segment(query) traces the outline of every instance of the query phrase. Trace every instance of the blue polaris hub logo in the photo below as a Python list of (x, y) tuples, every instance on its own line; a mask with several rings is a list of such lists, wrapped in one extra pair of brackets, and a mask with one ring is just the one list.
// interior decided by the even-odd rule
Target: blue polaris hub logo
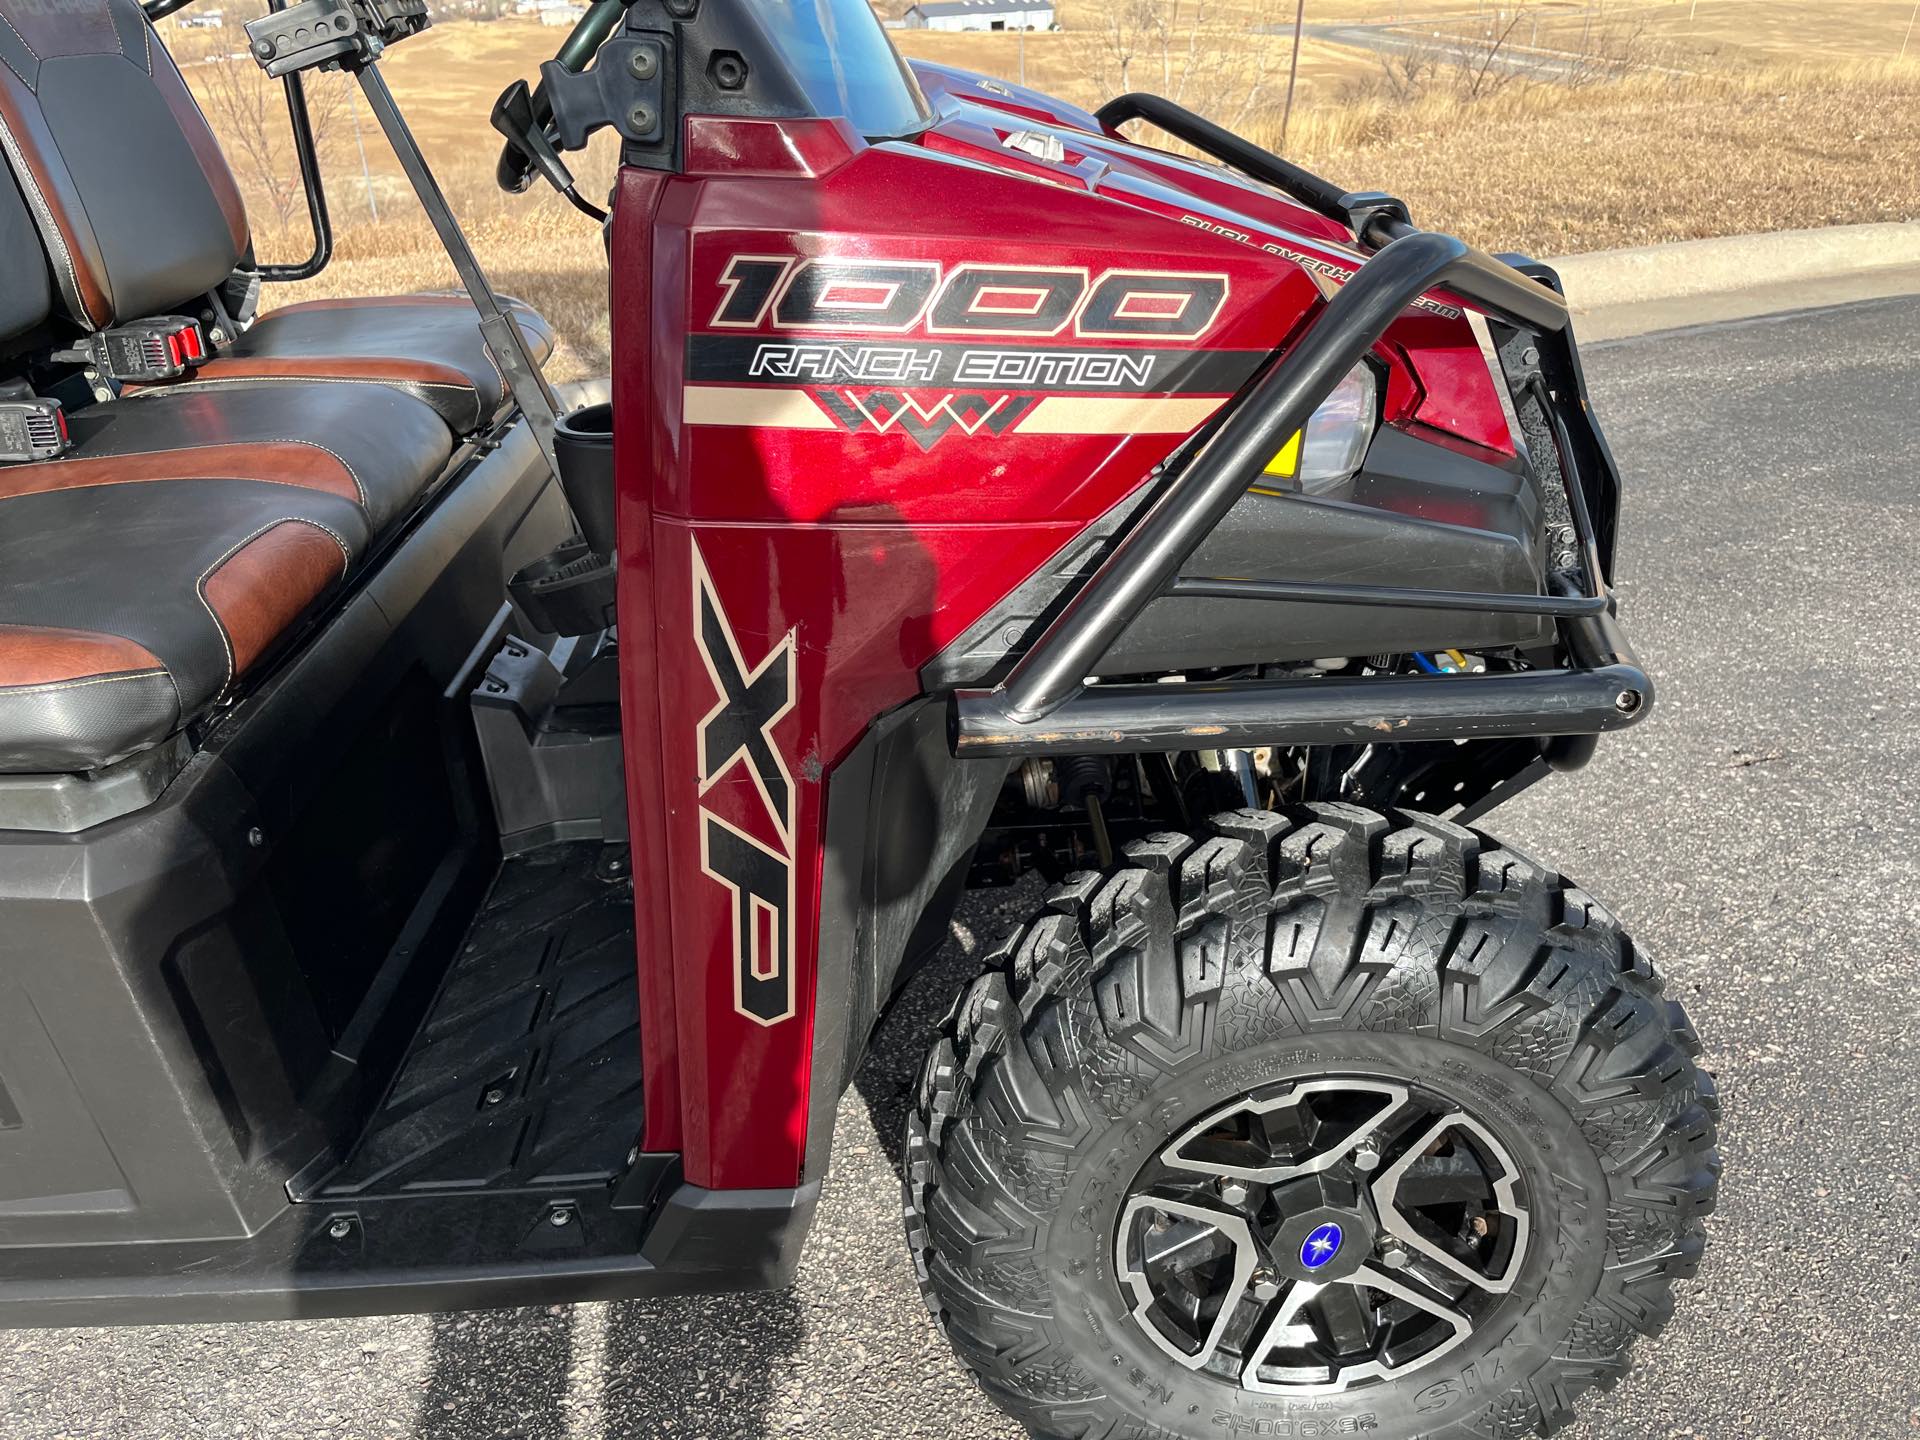
[(1301, 1263), (1308, 1271), (1316, 1271), (1331, 1261), (1339, 1252), (1343, 1239), (1343, 1231), (1337, 1223), (1329, 1222), (1316, 1227), (1302, 1243), (1300, 1254)]

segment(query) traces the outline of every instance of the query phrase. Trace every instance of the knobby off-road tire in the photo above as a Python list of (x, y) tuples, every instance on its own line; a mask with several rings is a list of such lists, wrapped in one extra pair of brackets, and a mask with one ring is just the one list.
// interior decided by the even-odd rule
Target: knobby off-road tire
[[(905, 1189), (908, 1234), (927, 1306), (990, 1397), (1039, 1437), (1125, 1438), (1367, 1435), (1376, 1440), (1455, 1440), (1547, 1434), (1572, 1419), (1576, 1398), (1619, 1379), (1634, 1335), (1656, 1333), (1672, 1313), (1672, 1284), (1695, 1273), (1718, 1178), (1715, 1095), (1690, 1023), (1609, 912), (1557, 874), (1477, 833), (1425, 817), (1323, 803), (1282, 813), (1240, 811), (1217, 817), (1200, 837), (1165, 835), (1131, 845), (1113, 873), (1077, 875), (1050, 894), (1040, 914), (1000, 945), (951, 1013), (928, 1059), (907, 1128)], [(1458, 1104), (1496, 1134), (1524, 1178), (1532, 1230), (1510, 1291), (1462, 1343), (1406, 1373), (1295, 1401), (1182, 1367), (1153, 1345), (1123, 1292), (1114, 1239), (1128, 1188), (1182, 1128), (1251, 1092), (1335, 1073), (1389, 1078)]]

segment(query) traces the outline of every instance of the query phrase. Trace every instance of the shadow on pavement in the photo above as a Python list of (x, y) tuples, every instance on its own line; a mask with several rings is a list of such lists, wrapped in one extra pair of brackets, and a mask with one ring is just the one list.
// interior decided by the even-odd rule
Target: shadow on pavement
[(572, 1392), (580, 1311), (573, 1307), (532, 1308), (434, 1317), (431, 1341), (432, 1369), (413, 1429), (417, 1440), (557, 1440), (582, 1433), (612, 1440), (652, 1440), (663, 1433), (755, 1438), (765, 1433), (779, 1361), (798, 1352), (803, 1335), (799, 1306), (790, 1291), (769, 1295), (731, 1295), (609, 1305), (598, 1415), (571, 1416), (585, 1398)]
[[(754, 1440), (766, 1434), (784, 1361), (801, 1353), (805, 1326), (799, 1300), (791, 1291), (615, 1303), (607, 1308), (599, 1418), (569, 1414), (582, 1406), (573, 1372), (580, 1359), (576, 1334), (583, 1312), (567, 1306), (434, 1317), (431, 1371), (415, 1425), (416, 1440), (565, 1440), (569, 1435), (635, 1440), (682, 1434), (716, 1440)], [(978, 970), (981, 955), (1015, 916), (1033, 908), (1040, 887), (1030, 883), (963, 899), (953, 937), (902, 992), (876, 1035), (854, 1083), (890, 1165), (899, 1172), (904, 1124), (925, 1054), (954, 998)]]
[(740, 1294), (617, 1304), (609, 1311), (604, 1384), (606, 1440), (650, 1440), (662, 1434), (744, 1437), (763, 1436), (775, 1396), (774, 1373), (786, 1371), (785, 1358), (798, 1354), (804, 1333), (799, 1304), (791, 1290), (767, 1294)]
[(477, 1437), (497, 1437), (501, 1440), (553, 1440), (566, 1434), (565, 1409), (573, 1351), (571, 1311), (557, 1307), (434, 1316), (431, 1338), (432, 1368), (414, 1432), (422, 1440), (473, 1440)]

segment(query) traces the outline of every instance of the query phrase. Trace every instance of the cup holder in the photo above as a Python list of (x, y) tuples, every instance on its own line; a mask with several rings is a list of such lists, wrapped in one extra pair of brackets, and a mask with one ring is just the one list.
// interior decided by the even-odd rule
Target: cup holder
[(615, 553), (617, 536), (614, 477), (613, 416), (610, 402), (585, 407), (558, 420), (554, 440), (560, 483), (584, 539), (595, 554), (610, 557)]

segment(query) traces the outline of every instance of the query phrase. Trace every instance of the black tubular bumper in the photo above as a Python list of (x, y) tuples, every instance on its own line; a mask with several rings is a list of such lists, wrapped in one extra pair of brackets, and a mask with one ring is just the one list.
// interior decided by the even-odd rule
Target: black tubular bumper
[[(956, 756), (1016, 756), (1193, 748), (1412, 741), (1523, 735), (1593, 735), (1637, 723), (1652, 705), (1652, 687), (1615, 624), (1606, 573), (1611, 548), (1611, 502), (1618, 484), (1604, 445), (1588, 418), (1566, 302), (1544, 267), (1492, 257), (1451, 236), (1417, 229), (1401, 203), (1385, 195), (1347, 193), (1162, 98), (1129, 94), (1097, 112), (1106, 126), (1140, 118), (1347, 225), (1371, 257), (1220, 418), (1192, 459), (1155, 497), (996, 689), (957, 692), (950, 711), (951, 742)], [(1542, 364), (1535, 390), (1546, 413), (1588, 584), (1557, 586), (1548, 595), (1485, 594), (1186, 576), (1180, 569), (1258, 478), (1271, 456), (1297, 431), (1410, 304), (1438, 287), (1469, 300), (1498, 322), (1531, 335)], [(1113, 644), (1152, 601), (1167, 594), (1521, 612), (1555, 617), (1571, 667), (1470, 677), (1392, 677), (1137, 686), (1086, 685)]]
[(1413, 676), (1094, 686), (1061, 706), (1040, 724), (1015, 721), (993, 703), (992, 694), (963, 694), (954, 701), (952, 742), (957, 757), (1019, 757), (1174, 750), (1411, 742), (1544, 735), (1593, 735), (1633, 725), (1648, 704), (1649, 683), (1637, 666), (1618, 664), (1596, 668), (1445, 677)]

